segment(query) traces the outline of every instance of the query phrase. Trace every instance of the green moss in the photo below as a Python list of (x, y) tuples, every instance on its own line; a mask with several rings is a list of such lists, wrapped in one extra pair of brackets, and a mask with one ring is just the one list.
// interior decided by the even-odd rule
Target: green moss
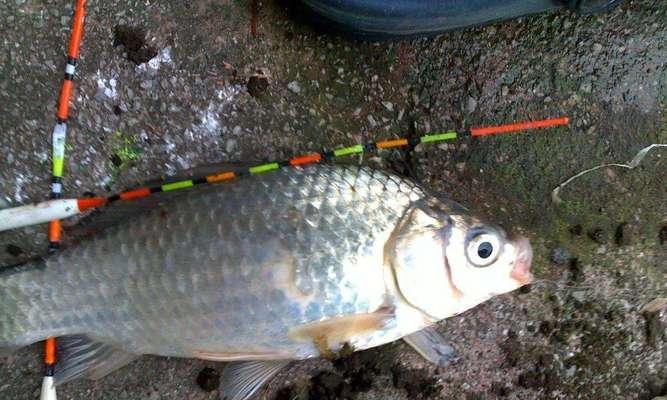
[(112, 137), (111, 144), (112, 148), (111, 155), (111, 159), (115, 168), (115, 172), (118, 172), (140, 158), (144, 151), (137, 144), (138, 138), (133, 135), (125, 134), (120, 131), (116, 131)]

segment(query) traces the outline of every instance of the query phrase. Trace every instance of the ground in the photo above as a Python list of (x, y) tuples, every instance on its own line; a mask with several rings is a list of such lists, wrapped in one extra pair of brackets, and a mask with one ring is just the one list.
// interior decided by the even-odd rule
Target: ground
[[(450, 338), (461, 358), (454, 364), (440, 370), (426, 364), (407, 345), (396, 343), (332, 362), (306, 362), (279, 376), (264, 394), (269, 399), (416, 399), (648, 399), (667, 394), (666, 312), (641, 313), (642, 306), (667, 294), (667, 167), (664, 148), (652, 150), (636, 170), (602, 169), (578, 179), (564, 189), (560, 205), (551, 200), (551, 190), (573, 174), (602, 163), (627, 162), (649, 143), (667, 143), (667, 1), (633, 1), (602, 15), (580, 16), (565, 11), (420, 39), (366, 44), (312, 30), (290, 2), (249, 2), (228, 0), (164, 1), (89, 1), (85, 36), (72, 106), (67, 152), (65, 193), (74, 197), (86, 192), (103, 195), (197, 166), (214, 163), (270, 161), (313, 150), (383, 138), (566, 115), (572, 119), (572, 126), (534, 133), (455, 142), (366, 158), (365, 162), (402, 172), (505, 226), (530, 236), (536, 252), (534, 270), (539, 280), (529, 288), (499, 297), (441, 324), (437, 329)], [(6, 206), (43, 200), (48, 193), (50, 135), (64, 61), (73, 1), (33, 0), (0, 1), (0, 147), (0, 201)], [(206, 365), (220, 372), (221, 363), (146, 357), (98, 382), (78, 381), (59, 388), (60, 399), (214, 399), (218, 394), (200, 389), (195, 378)], [(0, 399), (37, 399), (40, 381), (40, 348), (36, 345), (0, 362)], [(44, 251), (45, 226), (0, 234), (0, 266)]]

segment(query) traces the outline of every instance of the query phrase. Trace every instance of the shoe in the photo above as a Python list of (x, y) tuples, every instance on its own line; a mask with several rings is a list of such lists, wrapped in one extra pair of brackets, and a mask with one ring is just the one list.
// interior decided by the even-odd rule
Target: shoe
[(449, 30), (484, 24), (497, 21), (569, 7), (585, 13), (600, 11), (616, 4), (621, 0), (446, 0), (301, 0), (309, 9), (324, 18), (313, 22), (318, 26), (327, 30), (332, 29), (342, 31), (365, 38), (377, 38), (403, 36), (432, 35)]

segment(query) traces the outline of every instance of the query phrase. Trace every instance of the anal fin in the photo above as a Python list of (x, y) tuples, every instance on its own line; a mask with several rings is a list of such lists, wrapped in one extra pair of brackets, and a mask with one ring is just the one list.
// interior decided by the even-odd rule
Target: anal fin
[(132, 354), (119, 349), (111, 345), (95, 341), (84, 335), (74, 335), (72, 336), (65, 336), (57, 339), (59, 360), (56, 366), (55, 381), (57, 385), (82, 377), (86, 377), (90, 379), (99, 379), (116, 370), (128, 364), (140, 356)]
[(254, 394), (283, 368), (289, 364), (290, 360), (274, 360), (272, 361), (260, 361), (232, 362), (225, 367), (221, 378), (220, 389), (220, 396), (222, 400), (247, 400)]

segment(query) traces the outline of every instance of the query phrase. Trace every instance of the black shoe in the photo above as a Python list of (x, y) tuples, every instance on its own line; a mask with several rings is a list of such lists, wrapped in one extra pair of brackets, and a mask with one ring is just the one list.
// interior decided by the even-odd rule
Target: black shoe
[(584, 14), (591, 14), (601, 12), (606, 10), (618, 4), (622, 0), (570, 0), (569, 3), (570, 8), (572, 8)]
[(603, 10), (619, 2), (619, 0), (449, 0), (302, 0), (310, 9), (324, 18), (315, 23), (322, 28), (339, 30), (367, 38), (376, 38), (435, 34), (443, 31), (484, 24), (494, 21), (508, 19), (568, 7), (587, 13)]

